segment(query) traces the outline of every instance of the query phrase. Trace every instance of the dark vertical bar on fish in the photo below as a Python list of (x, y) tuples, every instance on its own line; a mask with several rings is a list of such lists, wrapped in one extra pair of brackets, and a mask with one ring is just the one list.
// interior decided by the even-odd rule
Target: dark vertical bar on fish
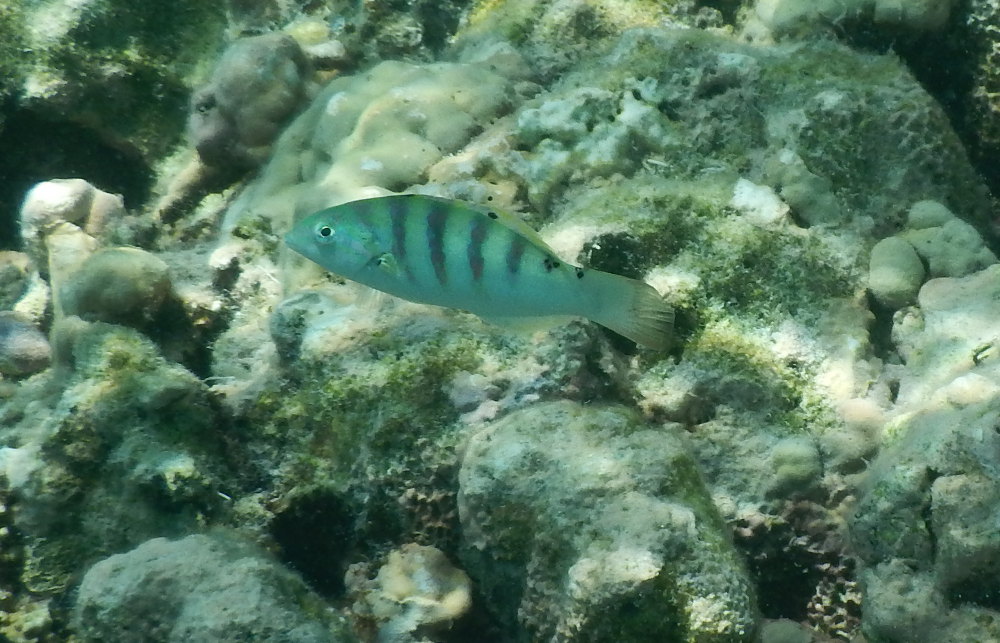
[(426, 234), (431, 260), (438, 282), (442, 285), (447, 284), (447, 274), (445, 262), (444, 241), (445, 228), (448, 216), (447, 210), (443, 205), (433, 202), (426, 216)]
[(475, 217), (472, 221), (467, 249), (467, 255), (469, 264), (472, 274), (473, 281), (477, 282), (481, 280), (483, 272), (484, 261), (483, 254), (483, 246), (487, 231), (487, 220), (482, 217)]
[(506, 256), (506, 263), (509, 276), (517, 274), (520, 268), (521, 261), (526, 248), (526, 239), (520, 235), (510, 232), (510, 244)]
[(389, 213), (392, 236), (392, 253), (396, 260), (398, 265), (402, 266), (408, 278), (413, 282), (413, 272), (407, 257), (407, 218), (409, 211), (408, 201), (401, 199), (390, 200)]

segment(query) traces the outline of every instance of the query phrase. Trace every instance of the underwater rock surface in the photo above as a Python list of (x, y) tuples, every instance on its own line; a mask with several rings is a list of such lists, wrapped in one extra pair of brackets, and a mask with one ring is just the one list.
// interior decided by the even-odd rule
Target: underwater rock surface
[(467, 446), (460, 471), (458, 504), (465, 543), (462, 559), (491, 606), (510, 627), (509, 640), (518, 640), (516, 621), (527, 630), (528, 640), (620, 640), (667, 639), (709, 641), (738, 641), (752, 638), (756, 617), (752, 586), (675, 425), (652, 431), (623, 409), (586, 407), (567, 402), (542, 403), (511, 414), (474, 436)]
[[(72, 123), (133, 156), (154, 187), (124, 195), (103, 180), (107, 155), (26, 181), (4, 216), (17, 232), (0, 264), (0, 638), (17, 641), (221, 639), (424, 642), (501, 641), (961, 641), (1000, 639), (998, 437), (1000, 393), (997, 199), (969, 161), (986, 157), (955, 134), (953, 98), (976, 93), (975, 117), (956, 126), (990, 131), (989, 2), (725, 3), (523, 0), (380, 3), (229, 3), (224, 9), (93, 1), (26, 4), (0, 20), (0, 90), (17, 108), (0, 107), (0, 124), (42, 114)], [(460, 199), (508, 211), (535, 229), (563, 260), (648, 281), (676, 310), (676, 340), (669, 352), (647, 351), (580, 319), (529, 329), (494, 326), (461, 311), (428, 307), (373, 292), (301, 261), (281, 243), (290, 226), (319, 208), (397, 191)], [(965, 19), (981, 37), (960, 62), (977, 84), (945, 87), (917, 65), (914, 42), (942, 52)], [(183, 144), (185, 106), (192, 95), (199, 110)], [(37, 45), (27, 66), (7, 42)], [(63, 151), (58, 131), (39, 150)]]
[(337, 622), (299, 578), (247, 544), (221, 533), (210, 535), (193, 535), (172, 541), (162, 538), (152, 539), (127, 552), (109, 557), (90, 568), (81, 581), (73, 615), (76, 630), (83, 641), (122, 642), (140, 640), (185, 641), (234, 640), (277, 640), (306, 643), (347, 642), (357, 640), (340, 625), (340, 633), (330, 632)]

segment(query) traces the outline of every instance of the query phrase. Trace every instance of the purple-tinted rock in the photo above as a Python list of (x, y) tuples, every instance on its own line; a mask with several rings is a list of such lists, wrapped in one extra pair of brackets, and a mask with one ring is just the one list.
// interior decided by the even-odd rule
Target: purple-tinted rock
[(232, 44), (221, 57), (209, 83), (192, 96), (188, 130), (200, 157), (208, 166), (223, 167), (251, 168), (260, 164), (267, 156), (270, 145), (305, 97), (305, 79), (308, 67), (305, 56), (296, 41), (288, 35), (273, 33), (241, 39)]

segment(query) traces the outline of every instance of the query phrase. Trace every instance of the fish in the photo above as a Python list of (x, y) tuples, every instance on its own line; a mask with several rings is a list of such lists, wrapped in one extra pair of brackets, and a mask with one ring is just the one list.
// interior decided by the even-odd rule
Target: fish
[(336, 275), (410, 301), (469, 311), (486, 320), (510, 325), (541, 318), (586, 318), (648, 348), (665, 351), (670, 345), (673, 333), (674, 312), (657, 290), (643, 281), (572, 264), (559, 257), (532, 228), (516, 216), (492, 207), (425, 195), (399, 194), (346, 202), (308, 215), (293, 226), (283, 239), (292, 250)]

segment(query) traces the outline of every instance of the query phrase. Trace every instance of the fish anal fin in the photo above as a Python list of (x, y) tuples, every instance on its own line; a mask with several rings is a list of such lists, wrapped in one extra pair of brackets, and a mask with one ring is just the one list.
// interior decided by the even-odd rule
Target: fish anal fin
[(577, 317), (562, 315), (540, 316), (479, 316), (488, 323), (504, 329), (520, 333), (532, 333), (540, 331), (546, 331), (569, 322)]

